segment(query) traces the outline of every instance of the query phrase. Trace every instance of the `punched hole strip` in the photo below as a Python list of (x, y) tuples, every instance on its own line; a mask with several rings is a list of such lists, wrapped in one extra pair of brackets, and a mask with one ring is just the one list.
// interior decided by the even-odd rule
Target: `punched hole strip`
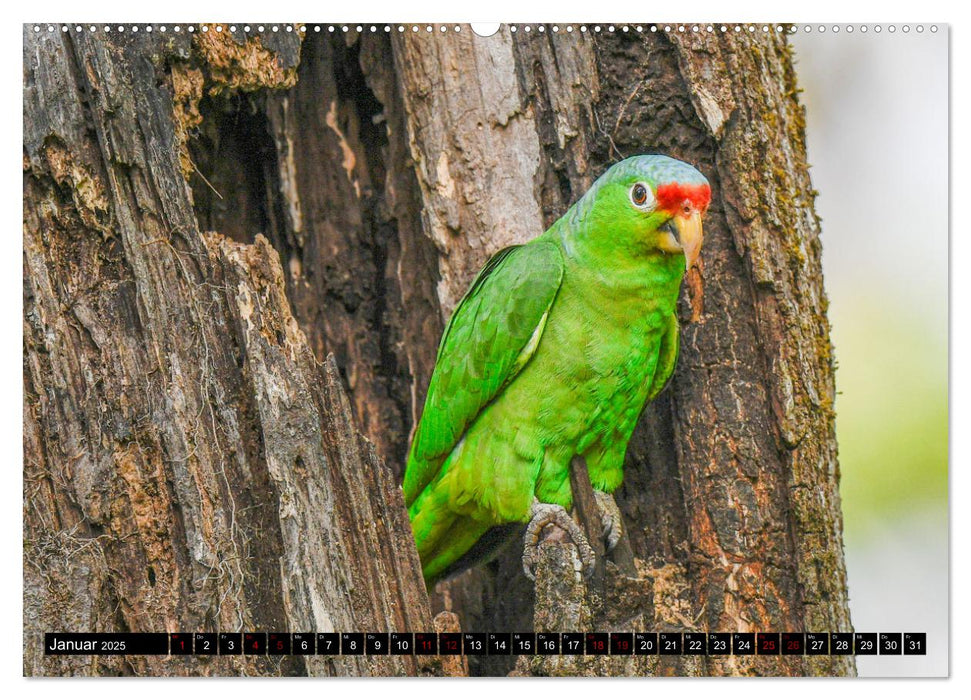
[[(42, 31), (123, 33), (154, 32), (195, 33), (208, 31), (252, 34), (275, 33), (365, 32), (460, 33), (463, 29), (462, 25), (442, 24), (314, 24), (307, 23), (289, 24), (127, 24), (105, 25), (62, 23), (28, 23), (36, 34)], [(768, 24), (648, 24), (626, 25), (572, 24), (561, 25), (511, 24), (507, 28), (511, 33), (522, 32), (585, 33), (644, 32), (687, 33), (770, 32), (794, 34), (800, 31), (806, 33), (883, 33), (895, 34), (898, 30), (906, 35), (912, 31), (919, 34), (925, 32), (938, 33), (938, 25), (908, 24), (897, 25), (781, 24)], [(488, 36), (498, 31), (499, 25), (484, 26), (471, 24), (471, 30), (480, 36)]]

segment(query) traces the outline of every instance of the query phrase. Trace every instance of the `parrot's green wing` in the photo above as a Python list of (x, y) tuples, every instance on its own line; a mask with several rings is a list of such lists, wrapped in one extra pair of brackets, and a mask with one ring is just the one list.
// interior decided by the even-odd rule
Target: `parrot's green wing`
[(522, 369), (536, 350), (550, 310), (563, 278), (563, 261), (558, 245), (545, 241), (535, 241), (527, 245), (507, 247), (493, 256), (479, 274), (455, 311), (443, 334), (423, 413), (414, 437), (404, 478), (404, 497), (409, 506), (435, 476), (446, 458), (478, 415)]

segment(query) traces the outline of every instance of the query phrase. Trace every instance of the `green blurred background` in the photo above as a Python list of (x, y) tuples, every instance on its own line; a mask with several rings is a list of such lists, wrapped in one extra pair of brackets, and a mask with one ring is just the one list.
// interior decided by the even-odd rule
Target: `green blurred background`
[(805, 32), (801, 25), (792, 41), (807, 119), (808, 149), (822, 230), (824, 272), (837, 364), (837, 422), (851, 614), (855, 630), (863, 632), (928, 632), (927, 657), (858, 657), (859, 675), (944, 675), (948, 674), (948, 31), (945, 25), (904, 33), (900, 24), (892, 35), (885, 24), (882, 32), (853, 30)]

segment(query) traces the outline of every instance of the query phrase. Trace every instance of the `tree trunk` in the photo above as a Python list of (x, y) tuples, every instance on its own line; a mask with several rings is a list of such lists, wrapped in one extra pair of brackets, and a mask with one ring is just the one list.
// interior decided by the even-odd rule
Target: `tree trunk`
[[(463, 673), (463, 667), (433, 659), (419, 667), (412, 657), (198, 658), (179, 666), (151, 657), (42, 657), (36, 637), (44, 631), (429, 630), (455, 623), (431, 618), (398, 484), (445, 320), (480, 266), (500, 247), (533, 238), (559, 217), (613, 161), (638, 153), (661, 152), (695, 164), (713, 184), (701, 273), (692, 277), (682, 306), (682, 354), (671, 386), (646, 410), (630, 447), (619, 503), (625, 517), (627, 565), (608, 564), (597, 590), (570, 576), (571, 546), (548, 545), (535, 587), (521, 574), (519, 547), (433, 591), (431, 610), (452, 610), (465, 631), (583, 630), (728, 631), (849, 631), (833, 409), (834, 384), (820, 263), (819, 230), (805, 156), (803, 118), (786, 38), (774, 33), (579, 32), (534, 27), (481, 38), (466, 27), (444, 33), (279, 32), (245, 40), (229, 33), (24, 33), (25, 673)], [(469, 658), (471, 673), (851, 675), (852, 657), (485, 658)]]
[[(333, 356), (319, 366), (304, 333), (291, 314), (278, 253), (261, 234), (250, 245), (199, 230), (180, 154), (176, 71), (193, 71), (170, 61), (197, 52), (215, 69), (201, 39), (150, 37), (37, 36), (25, 33), (24, 271), (25, 473), (25, 672), (29, 674), (415, 674), (417, 657), (196, 657), (177, 665), (158, 657), (44, 657), (39, 642), (44, 631), (275, 631), (433, 630), (427, 600), (397, 479), (357, 431)], [(293, 84), (293, 67), (245, 77), (255, 87)], [(297, 63), (299, 40), (291, 35), (275, 54), (256, 59)], [(255, 49), (227, 38), (210, 52)]]

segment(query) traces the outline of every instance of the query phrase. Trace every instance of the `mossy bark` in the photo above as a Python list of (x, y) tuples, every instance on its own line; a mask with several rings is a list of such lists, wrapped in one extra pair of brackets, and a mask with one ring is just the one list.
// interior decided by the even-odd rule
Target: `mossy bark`
[[(786, 38), (775, 33), (525, 32), (478, 37), (465, 25), (459, 33), (265, 33), (259, 40), (214, 34), (24, 33), (24, 124), (25, 673), (405, 674), (409, 673), (848, 675), (852, 657), (696, 657), (607, 660), (474, 658), (464, 665), (403, 659), (194, 660), (178, 665), (152, 658), (44, 658), (35, 636), (49, 630), (207, 631), (246, 628), (281, 629), (526, 631), (580, 625), (609, 631), (849, 631), (832, 399), (834, 388), (816, 216), (805, 153), (803, 116)], [(701, 269), (685, 286), (681, 355), (672, 385), (646, 410), (629, 449), (624, 485), (618, 493), (634, 567), (608, 564), (596, 591), (573, 577), (571, 546), (550, 543), (535, 587), (522, 575), (517, 548), (425, 596), (397, 484), (445, 320), (481, 263), (502, 246), (531, 239), (555, 220), (613, 161), (643, 152), (662, 152), (695, 164), (713, 184)], [(430, 609), (455, 613), (432, 620)]]

